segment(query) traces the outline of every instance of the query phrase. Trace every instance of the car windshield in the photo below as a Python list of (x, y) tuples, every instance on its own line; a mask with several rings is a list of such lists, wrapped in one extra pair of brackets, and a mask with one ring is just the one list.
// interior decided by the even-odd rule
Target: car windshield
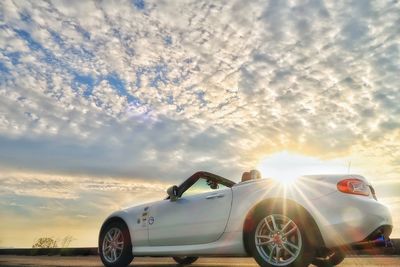
[(181, 196), (193, 186), (198, 180), (203, 178), (204, 181), (205, 178), (205, 182), (203, 181), (204, 185), (201, 185), (202, 181), (199, 181), (200, 185), (197, 190), (192, 190), (201, 193), (199, 192), (204, 192), (205, 188), (211, 188), (206, 182), (207, 180), (211, 180), (216, 182), (218, 184), (218, 188), (231, 188), (234, 184), (235, 186), (235, 182), (232, 181), (220, 176), (207, 172), (206, 172), (201, 171), (194, 174), (182, 183), (179, 187), (179, 196)]
[(228, 187), (222, 184), (216, 183), (213, 187), (211, 184), (212, 182), (206, 178), (199, 178), (195, 183), (182, 194), (182, 196), (188, 196), (200, 194), (209, 192), (216, 191), (222, 189), (228, 188)]

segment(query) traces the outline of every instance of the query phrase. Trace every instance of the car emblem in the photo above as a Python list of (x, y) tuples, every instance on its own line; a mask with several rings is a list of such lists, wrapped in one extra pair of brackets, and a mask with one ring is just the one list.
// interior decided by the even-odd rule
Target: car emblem
[(151, 225), (154, 223), (154, 217), (151, 216), (151, 218), (150, 216), (148, 222), (150, 226)]

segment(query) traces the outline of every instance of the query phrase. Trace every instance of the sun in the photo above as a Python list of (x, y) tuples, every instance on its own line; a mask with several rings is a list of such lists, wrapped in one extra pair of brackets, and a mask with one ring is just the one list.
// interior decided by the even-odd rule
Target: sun
[(284, 184), (292, 184), (299, 177), (303, 175), (318, 174), (329, 174), (348, 173), (348, 164), (349, 160), (348, 158), (344, 158), (325, 160), (315, 157), (283, 151), (278, 153), (272, 154), (262, 159), (256, 168), (262, 173), (263, 178), (272, 178), (281, 182)]

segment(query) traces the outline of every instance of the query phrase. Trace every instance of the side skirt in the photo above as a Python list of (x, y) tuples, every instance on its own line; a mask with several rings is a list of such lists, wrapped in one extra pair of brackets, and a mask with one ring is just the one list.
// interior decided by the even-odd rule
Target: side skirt
[(139, 247), (137, 246), (132, 248), (132, 252), (134, 256), (239, 256), (243, 257), (247, 256), (243, 245), (242, 236), (242, 232), (231, 232), (229, 233), (224, 233), (219, 240), (211, 243), (203, 244), (188, 245), (168, 246), (153, 246)]

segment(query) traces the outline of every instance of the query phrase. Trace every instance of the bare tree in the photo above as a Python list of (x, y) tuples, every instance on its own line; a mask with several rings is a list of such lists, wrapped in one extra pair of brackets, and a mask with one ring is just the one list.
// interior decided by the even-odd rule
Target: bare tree
[(69, 247), (70, 243), (75, 240), (72, 235), (68, 235), (66, 236), (60, 240), (60, 246), (61, 248), (65, 248)]

